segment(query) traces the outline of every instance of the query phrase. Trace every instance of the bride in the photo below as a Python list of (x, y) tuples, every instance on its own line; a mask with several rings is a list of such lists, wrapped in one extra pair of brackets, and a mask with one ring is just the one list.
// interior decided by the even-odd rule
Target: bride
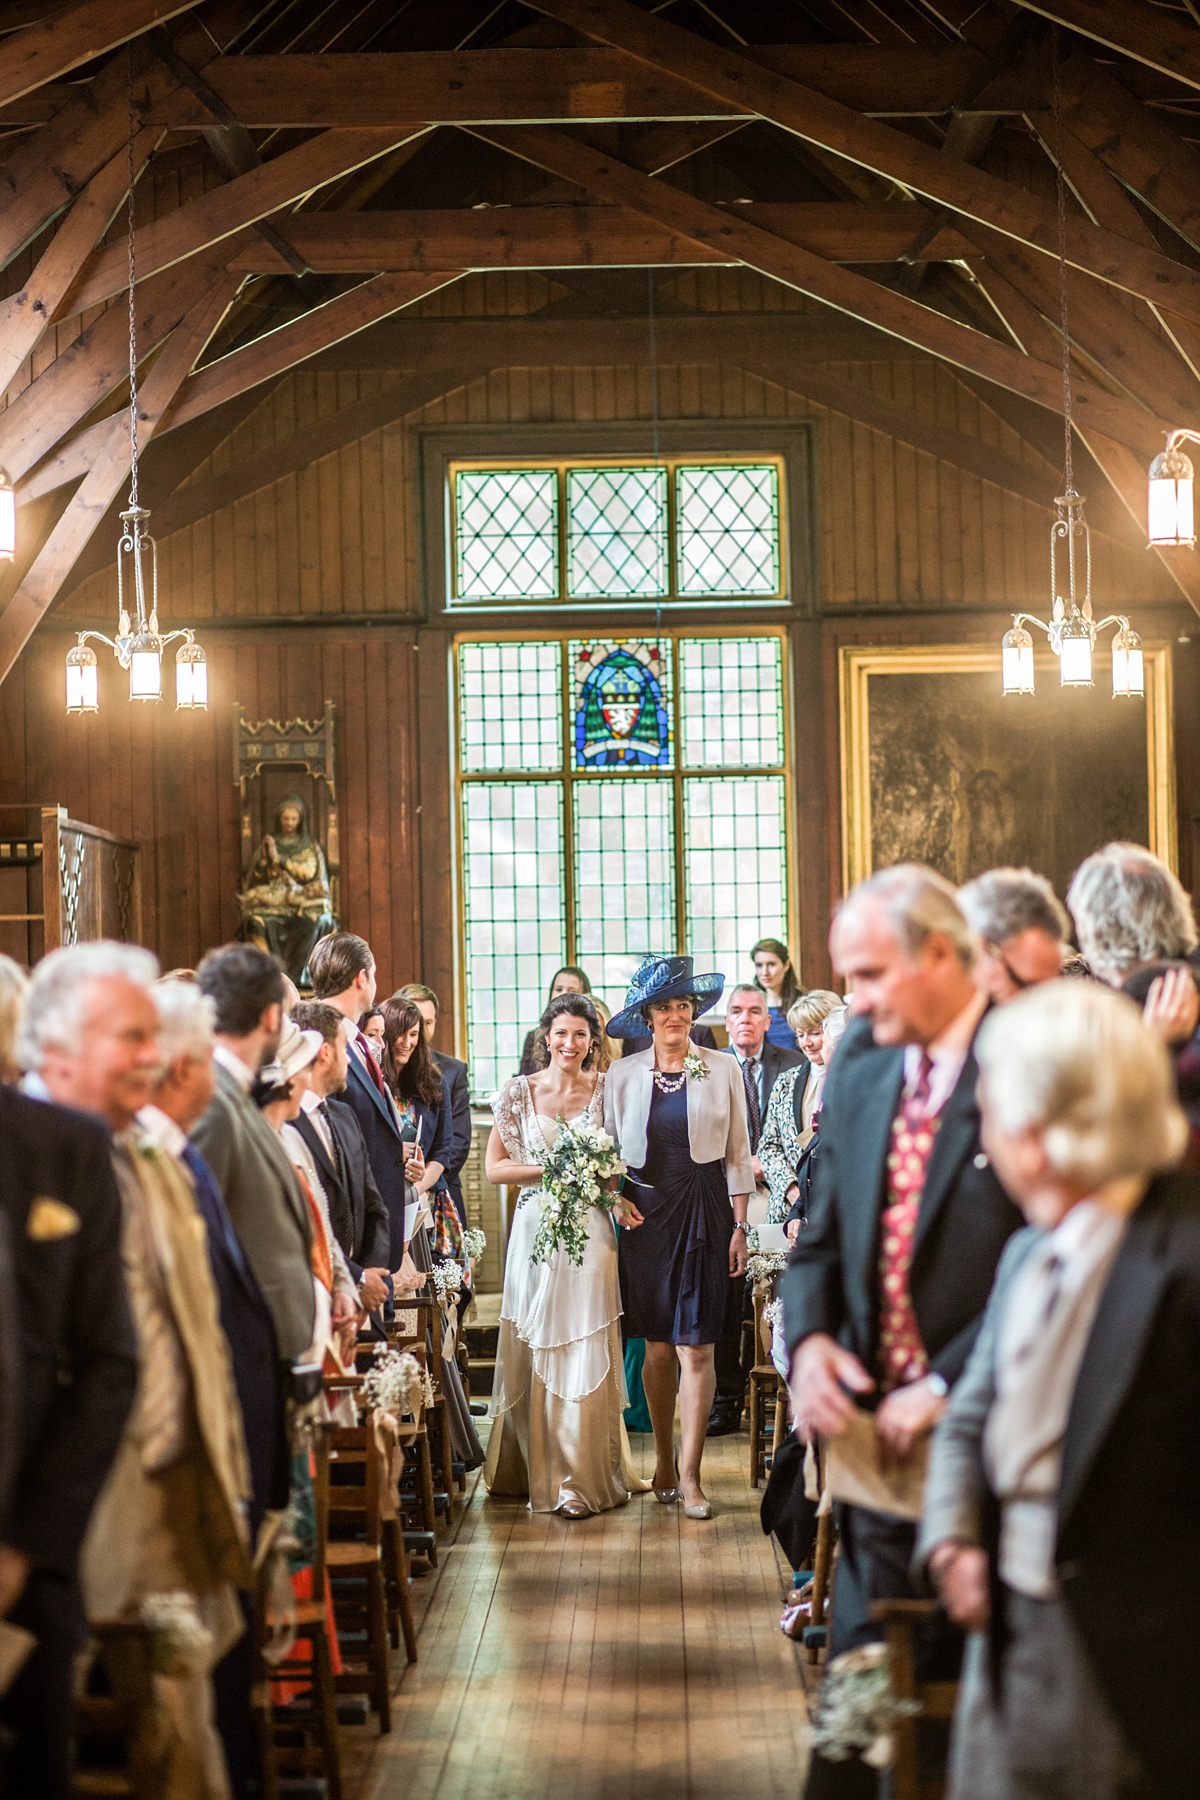
[(550, 1066), (508, 1081), (492, 1101), (495, 1120), (486, 1152), (486, 1173), (493, 1182), (520, 1186), (521, 1194), (510, 1230), (491, 1415), (494, 1420), (484, 1476), (492, 1493), (529, 1493), (530, 1509), (579, 1518), (620, 1505), (649, 1488), (632, 1471), (623, 1415), (625, 1403), (616, 1234), (610, 1213), (592, 1208), (582, 1266), (575, 1265), (564, 1250), (556, 1250), (548, 1263), (532, 1263), (531, 1255), (542, 1208), (541, 1169), (559, 1132), (558, 1119), (602, 1125), (604, 1076), (595, 1071), (602, 1031), (593, 1002), (583, 994), (562, 994), (549, 1004), (540, 1026)]

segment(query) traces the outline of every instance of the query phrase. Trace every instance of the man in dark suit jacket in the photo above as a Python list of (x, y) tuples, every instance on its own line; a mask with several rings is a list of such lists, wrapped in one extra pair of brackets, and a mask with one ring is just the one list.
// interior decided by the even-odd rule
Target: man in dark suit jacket
[[(822, 1149), (810, 1218), (781, 1281), (796, 1429), (838, 1436), (855, 1410), (854, 1395), (875, 1410), (875, 1431), (888, 1452), (904, 1457), (935, 1424), (974, 1344), (1002, 1248), (1022, 1220), (981, 1151), (973, 1040), (987, 1003), (972, 981), (974, 943), (950, 885), (927, 869), (901, 864), (861, 883), (842, 904), (831, 933), (832, 958), (852, 993), (855, 1021), (843, 1037), (826, 1083), (821, 1114)], [(913, 1596), (909, 1572), (915, 1528), (889, 1515), (842, 1505), (831, 1656), (879, 1635), (869, 1618), (872, 1600)], [(876, 1775), (858, 1760), (835, 1763), (812, 1757), (807, 1800), (876, 1793)], [(945, 1633), (930, 1646), (932, 1671), (954, 1673), (959, 1645)]]
[(462, 1225), (466, 1228), (467, 1220), (461, 1182), (461, 1171), (470, 1152), (473, 1130), (471, 1115), (468, 1066), (465, 1062), (434, 1048), (433, 1043), (440, 1012), (440, 1004), (434, 990), (422, 983), (410, 983), (398, 989), (392, 998), (416, 1006), (424, 1022), (426, 1034), (434, 1060), (442, 1074), (445, 1094), (444, 1115), (449, 1124), (443, 1147), (443, 1164), (445, 1179)]
[(317, 1029), (325, 1040), (311, 1071), (309, 1091), (303, 1096), (302, 1110), (294, 1125), (311, 1149), (328, 1198), (333, 1228), (368, 1312), (376, 1313), (386, 1300), (389, 1245), (389, 1216), (372, 1174), (363, 1136), (353, 1109), (337, 1097), (345, 1092), (348, 1079), (348, 1056), (343, 1015), (321, 1002), (307, 1002), (293, 1008), (292, 1019), (302, 1029)]
[(72, 1681), (74, 1654), (82, 1641), (84, 1624), (77, 1561), (90, 1514), (120, 1445), (137, 1386), (138, 1347), (127, 1299), (121, 1252), (121, 1202), (112, 1165), (109, 1134), (97, 1119), (0, 1087), (0, 1201), (16, 1278), (20, 1364), (20, 1431), (0, 1532), (0, 1615), (33, 1632), (38, 1644), (0, 1705), (0, 1716), (17, 1737), (5, 1793), (65, 1800), (71, 1791)]
[[(757, 1152), (772, 1088), (782, 1071), (807, 1061), (798, 1050), (786, 1050), (767, 1039), (770, 1018), (766, 996), (761, 989), (749, 984), (738, 984), (727, 995), (726, 1026), (730, 1041), (727, 1053), (736, 1057), (743, 1071), (753, 1166), (757, 1184), (765, 1183)], [(740, 1426), (747, 1374), (741, 1359), (743, 1321), (746, 1305), (746, 1277), (731, 1279), (723, 1331), (715, 1346), (716, 1390), (708, 1427), (709, 1435), (726, 1435), (737, 1431)]]

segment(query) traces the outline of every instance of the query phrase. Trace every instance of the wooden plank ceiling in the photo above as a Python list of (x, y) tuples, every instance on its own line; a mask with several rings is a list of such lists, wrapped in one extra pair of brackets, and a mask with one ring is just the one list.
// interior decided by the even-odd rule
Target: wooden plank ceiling
[[(382, 320), (474, 270), (551, 269), (567, 282), (542, 324), (580, 333), (646, 312), (648, 270), (742, 264), (820, 304), (863, 338), (942, 358), (993, 394), (1062, 419), (1057, 178), (1065, 180), (1069, 350), (1077, 434), (1135, 521), (1144, 529), (1144, 466), (1171, 425), (1200, 423), (1200, 8), (1148, 0), (509, 0), (210, 0), (188, 9), (166, 0), (88, 0), (68, 6), (0, 5), (0, 318), (0, 459), (22, 499), (20, 555), (0, 594), (0, 681), (68, 579), (128, 476), (124, 211), (131, 112), (137, 211), (138, 319), (145, 374), (142, 439), (180, 433), (157, 497), (165, 504), (212, 447), (197, 421)], [(1200, 575), (1193, 553), (1164, 557), (1178, 586), (1200, 612)], [(181, 171), (174, 207), (144, 203), (166, 166)], [(760, 368), (762, 344), (739, 349), (724, 334), (720, 356)], [(686, 331), (686, 305), (666, 305), (664, 323)], [(396, 365), (422, 370), (419, 336)], [(466, 360), (488, 366), (483, 338)]]

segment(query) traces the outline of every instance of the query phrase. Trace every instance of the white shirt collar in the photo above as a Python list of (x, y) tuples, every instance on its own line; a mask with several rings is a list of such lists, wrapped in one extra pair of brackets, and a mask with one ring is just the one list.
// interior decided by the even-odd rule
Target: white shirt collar
[(301, 1109), (306, 1113), (311, 1114), (318, 1113), (324, 1102), (324, 1097), (315, 1093), (310, 1089), (305, 1090), (301, 1097)]
[(137, 1121), (151, 1141), (177, 1158), (181, 1157), (187, 1142), (186, 1136), (175, 1120), (152, 1103), (142, 1107), (137, 1116)]
[(226, 1069), (244, 1093), (249, 1094), (253, 1087), (256, 1078), (255, 1073), (234, 1053), (224, 1045), (218, 1042), (214, 1047), (214, 1060)]
[(761, 1062), (766, 1041), (765, 1037), (756, 1054), (749, 1056), (743, 1053), (736, 1045), (731, 1046), (738, 1061), (744, 1066), (748, 1065), (752, 1067), (758, 1066)]
[(35, 1071), (27, 1071), (22, 1078), (19, 1085), (22, 1092), (28, 1097), (53, 1104), (53, 1096), (40, 1075)]

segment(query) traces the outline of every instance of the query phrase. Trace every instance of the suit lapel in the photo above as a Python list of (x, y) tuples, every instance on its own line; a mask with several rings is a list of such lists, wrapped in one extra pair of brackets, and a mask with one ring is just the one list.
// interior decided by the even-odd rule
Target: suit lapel
[(793, 1119), (797, 1139), (804, 1131), (803, 1113), (803, 1102), (812, 1066), (808, 1058), (804, 1057), (796, 1068), (793, 1092)]
[(1113, 1265), (1094, 1319), (1075, 1386), (1064, 1439), (1059, 1494), (1059, 1533), (1081, 1493), (1092, 1465), (1130, 1391), (1167, 1282), (1170, 1266), (1161, 1252), (1156, 1218), (1135, 1214)]
[(952, 1186), (955, 1176), (978, 1137), (979, 1117), (975, 1094), (979, 1071), (973, 1053), (968, 1052), (957, 1082), (943, 1108), (926, 1172), (913, 1244), (913, 1254), (915, 1258)]
[(394, 1113), (374, 1083), (361, 1067), (357, 1048), (351, 1045), (348, 1060), (350, 1073), (380, 1112), (396, 1135), (400, 1135), (398, 1122)]
[(849, 1171), (847, 1179), (838, 1181), (839, 1190), (848, 1197), (850, 1204), (841, 1208), (843, 1238), (847, 1248), (847, 1259), (858, 1263), (871, 1290), (892, 1125), (898, 1106), (903, 1080), (903, 1050), (893, 1050), (880, 1057), (865, 1057), (861, 1082), (838, 1095), (841, 1133), (836, 1152), (838, 1163)]
[(330, 1159), (320, 1135), (308, 1114), (303, 1109), (294, 1123), (312, 1153), (323, 1185), (328, 1189), (332, 1187), (344, 1193), (344, 1188), (336, 1169)]
[(246, 1127), (258, 1143), (283, 1182), (294, 1215), (308, 1244), (311, 1237), (311, 1222), (306, 1201), (296, 1173), (277, 1135), (256, 1105), (229, 1072), (218, 1065), (218, 1076), (234, 1103), (240, 1110)]

